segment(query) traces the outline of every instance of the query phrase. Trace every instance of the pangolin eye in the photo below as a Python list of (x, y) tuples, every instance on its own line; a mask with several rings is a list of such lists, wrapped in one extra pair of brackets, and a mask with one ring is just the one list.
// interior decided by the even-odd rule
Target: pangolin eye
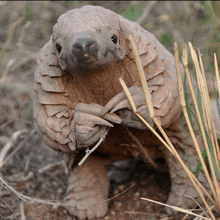
[(112, 42), (115, 44), (117, 44), (118, 40), (117, 36), (115, 35), (114, 34), (111, 38)]
[(57, 43), (56, 46), (56, 50), (57, 48), (58, 53), (60, 53), (62, 49), (62, 46), (61, 45)]

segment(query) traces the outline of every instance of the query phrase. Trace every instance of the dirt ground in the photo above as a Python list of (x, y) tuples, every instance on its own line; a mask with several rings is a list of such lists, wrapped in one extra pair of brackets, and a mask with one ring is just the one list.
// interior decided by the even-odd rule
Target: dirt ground
[[(191, 41), (195, 48), (199, 48), (204, 58), (204, 64), (211, 73), (209, 59), (212, 63), (214, 51), (220, 59), (219, 42), (220, 38), (219, 3), (201, 2), (162, 2), (98, 1), (74, 1), (52, 2), (46, 1), (14, 2), (0, 1), (0, 117), (0, 152), (6, 144), (13, 144), (6, 157), (10, 156), (0, 168), (0, 219), (47, 220), (76, 219), (69, 215), (65, 209), (57, 204), (63, 199), (66, 191), (68, 174), (65, 162), (65, 155), (55, 152), (44, 145), (41, 139), (34, 130), (32, 111), (32, 102), (31, 95), (33, 91), (33, 80), (37, 54), (42, 46), (48, 41), (52, 33), (52, 28), (60, 14), (72, 9), (87, 4), (99, 5), (115, 11), (132, 20), (138, 20), (142, 26), (155, 35), (164, 45), (167, 49), (173, 52), (173, 44), (175, 40), (181, 45)], [(166, 214), (164, 207), (142, 200), (141, 197), (152, 199), (162, 202), (166, 202), (170, 186), (169, 175), (167, 171), (160, 171), (156, 170), (148, 164), (141, 164), (128, 181), (121, 184), (112, 184), (111, 189), (109, 211), (103, 219), (116, 220), (162, 220), (175, 219), (179, 220), (183, 218), (181, 214), (175, 218)], [(141, 21), (143, 9), (146, 16)], [(149, 7), (149, 11), (144, 10)]]

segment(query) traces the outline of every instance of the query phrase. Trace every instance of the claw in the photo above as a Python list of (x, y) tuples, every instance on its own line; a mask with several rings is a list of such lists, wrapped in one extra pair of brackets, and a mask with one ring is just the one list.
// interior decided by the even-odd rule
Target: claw
[[(101, 115), (103, 115), (113, 108), (126, 98), (126, 95), (124, 91), (123, 91), (119, 93), (108, 102), (105, 106), (101, 113)], [(132, 96), (133, 96), (141, 92), (141, 88), (137, 87), (138, 86), (134, 86), (130, 88), (129, 89), (129, 90)]]
[(91, 127), (80, 125), (79, 124), (76, 128), (76, 131), (81, 134), (86, 134), (90, 133), (90, 132), (98, 129), (98, 127)]
[(109, 112), (112, 113), (120, 109), (122, 109), (126, 108), (131, 109), (131, 106), (128, 100), (126, 99), (122, 101), (113, 108), (113, 109)]
[(94, 115), (89, 114), (82, 112), (77, 112), (79, 111), (75, 112), (74, 119), (74, 123), (77, 123), (82, 125), (86, 125), (91, 127), (97, 125), (102, 125), (111, 127), (115, 127), (112, 124), (105, 120), (100, 118), (101, 117), (98, 117)]
[(89, 146), (99, 140), (101, 136), (103, 136), (106, 130), (105, 126), (104, 128), (103, 126), (98, 132), (85, 142), (85, 145)]
[[(146, 104), (145, 99), (145, 97), (143, 93), (140, 93), (133, 96), (133, 98), (134, 102), (136, 107), (138, 108), (142, 105)], [(131, 106), (128, 100), (126, 99), (122, 101), (111, 110), (110, 113), (114, 112), (120, 109), (126, 108), (131, 109)]]
[(77, 126), (76, 135), (77, 133), (77, 143), (84, 143), (89, 139), (94, 136), (99, 132), (99, 128), (98, 127), (94, 127), (96, 128), (91, 132), (87, 133), (83, 133), (82, 131), (82, 127), (84, 126)]
[(100, 105), (94, 103), (90, 104), (82, 103), (78, 103), (75, 107), (74, 109), (76, 113), (76, 111), (77, 111), (86, 113), (98, 116), (100, 116), (101, 112), (103, 107)]
[(104, 119), (105, 119), (112, 122), (117, 124), (121, 124), (122, 120), (119, 116), (113, 113), (107, 113), (104, 115)]
[[(74, 107), (75, 112), (81, 112), (86, 113), (97, 116), (101, 116), (101, 114), (103, 107), (100, 105), (95, 103), (89, 104), (82, 103), (78, 103), (75, 107), (75, 109)], [(115, 114), (106, 113), (103, 117), (105, 119), (114, 123), (119, 124), (122, 122), (122, 121), (119, 116), (118, 116)]]

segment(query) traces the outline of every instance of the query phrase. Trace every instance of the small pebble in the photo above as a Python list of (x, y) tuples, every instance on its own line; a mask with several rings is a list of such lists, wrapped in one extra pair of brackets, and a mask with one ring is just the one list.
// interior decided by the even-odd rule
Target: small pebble
[(53, 209), (57, 210), (59, 206), (57, 205), (53, 205)]
[(61, 194), (63, 191), (60, 187), (57, 191), (58, 194)]
[(123, 185), (119, 185), (118, 188), (119, 191), (124, 191), (125, 190), (125, 186)]
[(116, 205), (119, 207), (122, 205), (121, 201), (120, 203), (119, 201)]
[(119, 190), (117, 189), (116, 188), (113, 192), (114, 196), (115, 195), (119, 194)]
[(145, 207), (147, 208), (145, 209), (149, 210), (150, 209), (150, 205), (149, 205)]
[(59, 184), (55, 181), (54, 181), (51, 183), (55, 186), (57, 186)]
[(140, 192), (136, 192), (135, 195), (136, 197), (140, 197)]
[(111, 214), (114, 215), (117, 213), (115, 211), (111, 211)]
[(42, 184), (42, 189), (47, 189), (47, 185), (46, 184)]

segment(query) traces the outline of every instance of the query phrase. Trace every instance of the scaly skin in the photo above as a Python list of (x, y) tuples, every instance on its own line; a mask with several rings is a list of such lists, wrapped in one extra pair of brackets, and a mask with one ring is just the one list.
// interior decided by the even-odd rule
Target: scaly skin
[[(149, 114), (143, 93), (137, 69), (128, 39), (129, 33), (133, 36), (144, 70), (151, 95), (155, 114), (163, 128), (167, 130), (177, 150), (186, 162), (181, 142), (181, 134), (182, 112), (178, 97), (178, 89), (175, 62), (174, 58), (160, 43), (152, 34), (140, 27), (137, 23), (129, 21), (109, 10), (96, 6), (85, 6), (79, 9), (72, 10), (60, 16), (57, 23), (54, 27), (51, 39), (41, 50), (38, 58), (34, 84), (34, 110), (35, 124), (46, 143), (55, 150), (65, 152), (69, 157), (70, 164), (76, 164), (79, 153), (87, 147), (92, 147), (106, 131), (110, 127), (106, 140), (99, 147), (95, 152), (113, 161), (140, 155), (140, 151), (134, 150), (133, 146), (140, 142), (151, 153), (157, 155), (161, 144), (157, 139), (136, 116), (133, 112), (120, 84), (118, 79), (122, 77), (129, 88), (136, 104), (137, 109), (150, 124), (154, 126)], [(108, 183), (104, 169), (103, 160), (91, 157), (81, 167), (69, 165), (70, 173), (69, 184), (67, 192), (67, 208), (71, 214), (83, 219), (90, 219), (104, 216), (107, 211), (107, 203), (91, 204), (107, 198), (108, 190)], [(177, 193), (185, 193), (197, 199), (195, 191), (191, 185), (183, 170), (173, 156), (162, 146), (162, 150), (169, 166), (172, 183), (171, 191), (169, 196), (168, 203), (178, 205), (184, 208), (188, 208), (193, 204)], [(197, 157), (186, 128), (185, 144), (190, 156), (193, 169), (197, 162)], [(204, 182), (204, 176), (202, 172), (200, 179)], [(83, 182), (83, 188), (78, 187)], [(181, 65), (182, 76), (184, 70)]]

